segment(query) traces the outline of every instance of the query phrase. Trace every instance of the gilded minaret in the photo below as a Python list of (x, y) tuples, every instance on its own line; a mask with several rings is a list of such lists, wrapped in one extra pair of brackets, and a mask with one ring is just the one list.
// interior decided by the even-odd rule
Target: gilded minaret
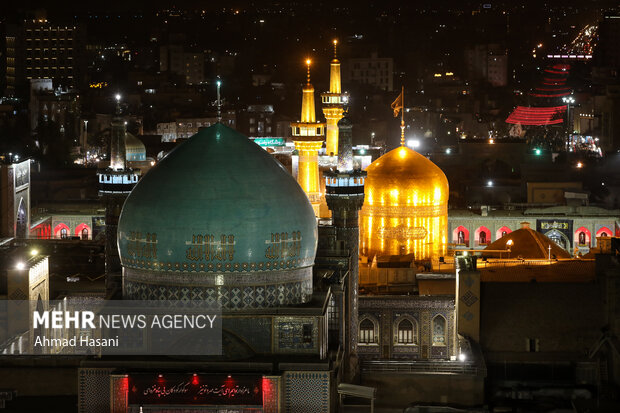
[(306, 193), (313, 207), (316, 216), (319, 216), (320, 196), (319, 167), (318, 169), (318, 151), (322, 146), (324, 140), (325, 130), (325, 123), (316, 121), (314, 94), (314, 88), (310, 81), (310, 69), (311, 59), (306, 59), (307, 71), (307, 82), (302, 91), (302, 97), (301, 118), (299, 122), (291, 122), (293, 140), (298, 154), (298, 166), (297, 181)]
[(333, 40), (334, 50), (334, 57), (330, 64), (330, 87), (329, 91), (321, 94), (324, 115), (326, 119), (326, 155), (333, 156), (338, 155), (338, 136), (339, 138), (338, 122), (343, 116), (343, 108), (348, 100), (348, 93), (342, 93), (341, 84), (341, 79), (340, 62), (337, 57), (337, 48), (338, 40)]

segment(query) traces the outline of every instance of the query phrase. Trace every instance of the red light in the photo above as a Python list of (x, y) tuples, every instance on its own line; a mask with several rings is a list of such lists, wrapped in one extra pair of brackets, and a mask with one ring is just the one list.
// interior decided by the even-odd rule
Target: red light
[(198, 385), (199, 383), (199, 379), (197, 374), (195, 373), (194, 372), (192, 379), (192, 384), (194, 385)]
[(129, 388), (129, 379), (128, 375), (125, 375), (121, 380), (121, 390), (124, 392), (128, 392)]
[(273, 385), (270, 379), (263, 377), (262, 380), (262, 386), (263, 400), (269, 400), (274, 390)]

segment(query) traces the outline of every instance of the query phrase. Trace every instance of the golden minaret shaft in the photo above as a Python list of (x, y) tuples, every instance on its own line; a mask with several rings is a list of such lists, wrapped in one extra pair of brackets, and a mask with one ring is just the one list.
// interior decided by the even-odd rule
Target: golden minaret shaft
[(337, 123), (343, 116), (343, 109), (348, 100), (348, 94), (342, 93), (341, 84), (341, 79), (340, 62), (337, 58), (337, 48), (338, 40), (333, 40), (334, 50), (334, 57), (330, 64), (330, 87), (329, 91), (321, 94), (324, 115), (326, 119), (326, 155), (335, 156), (338, 154), (338, 130)]
[(310, 81), (310, 69), (311, 59), (306, 59), (307, 71), (307, 83), (302, 90), (302, 98), (301, 117), (299, 122), (291, 122), (293, 140), (298, 154), (298, 164), (297, 181), (306, 193), (313, 207), (316, 216), (319, 216), (320, 196), (319, 167), (318, 169), (318, 152), (323, 143), (325, 132), (325, 123), (316, 121), (314, 96), (314, 89)]

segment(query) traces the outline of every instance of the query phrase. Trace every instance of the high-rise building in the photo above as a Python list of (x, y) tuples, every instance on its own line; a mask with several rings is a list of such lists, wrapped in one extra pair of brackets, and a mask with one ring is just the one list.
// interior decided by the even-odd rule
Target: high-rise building
[(378, 57), (377, 53), (373, 52), (369, 58), (354, 58), (348, 59), (345, 73), (347, 81), (371, 85), (383, 91), (393, 91), (393, 58), (383, 57)]
[(315, 215), (319, 217), (320, 197), (320, 189), (318, 159), (318, 151), (322, 146), (325, 134), (325, 124), (316, 120), (314, 96), (314, 88), (310, 81), (310, 69), (311, 59), (306, 60), (307, 68), (307, 83), (302, 90), (302, 99), (301, 116), (300, 121), (291, 123), (292, 134), (295, 147), (298, 152), (298, 163), (297, 180), (300, 185), (308, 197), (315, 211)]
[(329, 91), (321, 94), (324, 115), (326, 119), (326, 155), (338, 155), (338, 137), (339, 131), (338, 126), (338, 122), (343, 116), (343, 108), (348, 100), (348, 93), (342, 93), (341, 86), (341, 77), (340, 62), (337, 57), (337, 40), (334, 40), (334, 58), (330, 64), (330, 86)]
[(160, 47), (160, 71), (167, 72), (182, 76), (187, 84), (198, 84), (205, 81), (205, 54), (201, 51), (194, 51), (186, 50), (182, 45), (168, 45)]
[(620, 50), (617, 45), (620, 44), (620, 14), (609, 14), (605, 14), (605, 15), (599, 24), (598, 34), (599, 40), (594, 53), (595, 62), (597, 66), (620, 68)]
[(50, 24), (46, 18), (42, 17), (32, 20), (26, 21), (19, 25), (12, 25), (7, 27), (6, 36), (6, 94), (10, 96), (27, 94), (27, 81), (34, 79), (53, 79), (57, 85), (69, 88), (78, 87), (81, 79), (82, 67), (83, 31), (79, 26), (65, 26)]
[(466, 77), (470, 80), (482, 80), (487, 82), (493, 86), (501, 87), (507, 85), (507, 54), (505, 49), (498, 44), (478, 44), (471, 48), (465, 50)]

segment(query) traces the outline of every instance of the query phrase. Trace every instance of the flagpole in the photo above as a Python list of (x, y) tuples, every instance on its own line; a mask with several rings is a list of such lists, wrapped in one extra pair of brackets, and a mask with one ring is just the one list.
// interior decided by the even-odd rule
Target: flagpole
[(402, 85), (401, 88), (402, 103), (401, 114), (401, 146), (405, 146), (405, 135), (404, 110), (405, 105), (404, 104), (404, 85)]

